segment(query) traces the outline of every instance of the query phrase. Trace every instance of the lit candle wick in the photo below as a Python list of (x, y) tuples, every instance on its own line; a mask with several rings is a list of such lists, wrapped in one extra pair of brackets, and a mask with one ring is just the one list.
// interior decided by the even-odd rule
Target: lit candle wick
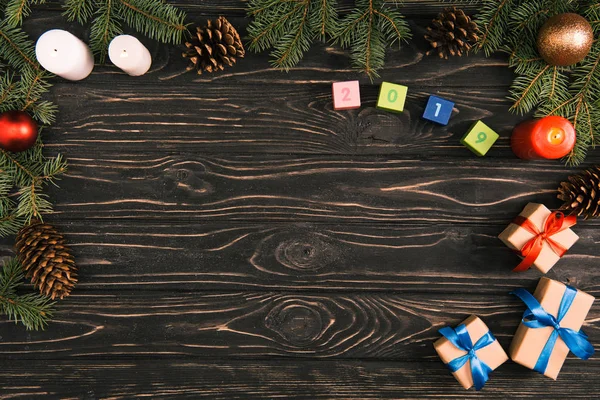
[(128, 57), (128, 53), (127, 53), (126, 49), (123, 49), (122, 53), (120, 55), (121, 58), (125, 58)]

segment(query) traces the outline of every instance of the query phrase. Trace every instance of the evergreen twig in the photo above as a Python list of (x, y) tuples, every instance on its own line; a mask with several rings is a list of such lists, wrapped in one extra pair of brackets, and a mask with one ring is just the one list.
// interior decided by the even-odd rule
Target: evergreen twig
[(17, 290), (23, 283), (24, 276), (21, 265), (15, 257), (5, 262), (0, 269), (0, 304), (1, 312), (16, 323), (20, 322), (29, 330), (43, 330), (51, 319), (54, 312), (53, 307), (54, 303), (39, 293), (18, 294)]
[(510, 110), (523, 114), (533, 111), (536, 116), (558, 115), (569, 119), (576, 129), (577, 141), (574, 149), (565, 159), (566, 164), (575, 165), (583, 161), (589, 148), (595, 146), (600, 122), (600, 45), (597, 38), (585, 60), (575, 66), (565, 67), (556, 67), (548, 65), (540, 56), (537, 50), (537, 35), (542, 24), (551, 16), (567, 12), (577, 12), (585, 16), (591, 24), (596, 36), (600, 31), (600, 5), (597, 1), (559, 0), (487, 0), (476, 20), (483, 33), (476, 49), (482, 50), (488, 55), (496, 51), (506, 51), (509, 55), (509, 66), (515, 69), (516, 77), (511, 87), (509, 98), (514, 102)]
[(288, 70), (296, 65), (316, 40), (325, 40), (329, 39), (345, 48), (350, 48), (353, 66), (371, 77), (377, 76), (377, 70), (383, 67), (386, 48), (411, 37), (408, 25), (398, 10), (386, 4), (385, 0), (356, 0), (355, 9), (339, 21), (335, 0), (249, 0), (248, 15), (254, 19), (247, 29), (250, 37), (249, 49), (256, 52), (272, 49), (272, 63), (275, 67)]
[(93, 52), (99, 56), (100, 62), (104, 62), (106, 57), (109, 43), (116, 36), (123, 33), (122, 24), (124, 23), (148, 37), (166, 43), (180, 43), (187, 28), (184, 22), (186, 14), (179, 9), (160, 0), (66, 0), (64, 15), (71, 21), (77, 21), (83, 25), (91, 19), (90, 46)]

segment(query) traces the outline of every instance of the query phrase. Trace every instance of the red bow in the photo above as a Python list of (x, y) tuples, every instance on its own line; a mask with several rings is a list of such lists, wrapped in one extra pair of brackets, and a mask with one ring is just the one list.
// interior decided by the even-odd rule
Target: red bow
[(569, 216), (565, 217), (563, 213), (558, 211), (550, 214), (544, 224), (544, 229), (541, 233), (536, 226), (528, 219), (521, 216), (516, 217), (513, 223), (525, 229), (535, 236), (527, 242), (519, 252), (524, 258), (520, 264), (512, 272), (522, 272), (528, 270), (533, 264), (540, 254), (544, 244), (547, 243), (550, 247), (560, 258), (568, 250), (552, 239), (551, 236), (567, 229), (576, 224), (576, 216)]

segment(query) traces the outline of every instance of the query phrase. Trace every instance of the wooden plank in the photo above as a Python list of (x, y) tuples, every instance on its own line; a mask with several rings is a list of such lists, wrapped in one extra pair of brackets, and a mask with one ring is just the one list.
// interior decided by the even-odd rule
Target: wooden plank
[[(225, 156), (205, 157), (193, 154), (162, 154), (146, 155), (120, 153), (116, 142), (114, 154), (82, 149), (81, 156), (70, 154), (70, 170), (58, 189), (50, 191), (59, 217), (71, 219), (114, 219), (131, 218), (178, 219), (196, 223), (216, 221), (280, 221), (337, 223), (376, 222), (412, 225), (447, 224), (492, 224), (506, 226), (528, 202), (537, 201), (556, 208), (561, 204), (555, 196), (559, 182), (578, 170), (565, 168), (559, 163), (531, 163), (508, 160), (478, 159), (474, 156), (461, 162), (445, 160), (402, 160), (374, 157), (310, 156)], [(598, 225), (598, 221), (585, 223)]]
[(116, 361), (96, 361), (70, 360), (52, 361), (51, 365), (46, 361), (12, 361), (0, 370), (0, 385), (3, 389), (2, 399), (45, 399), (49, 398), (76, 399), (123, 399), (135, 397), (208, 399), (215, 400), (248, 399), (377, 399), (471, 399), (539, 398), (563, 400), (567, 398), (591, 400), (600, 396), (596, 382), (600, 364), (597, 359), (584, 362), (568, 360), (558, 380), (554, 381), (509, 362), (494, 372), (483, 392), (466, 391), (459, 386), (441, 362), (363, 361), (323, 361), (316, 363), (310, 361), (264, 360), (199, 361), (195, 359), (171, 360), (132, 360), (128, 358)]
[[(443, 326), (458, 324), (472, 313), (483, 318), (503, 346), (508, 347), (525, 308), (517, 298), (508, 294), (476, 294), (467, 286), (460, 295), (439, 294), (333, 293), (255, 292), (212, 292), (158, 291), (149, 286), (147, 290), (77, 291), (67, 300), (60, 303), (57, 316), (46, 332), (32, 332), (25, 335), (23, 327), (6, 321), (0, 322), (0, 359), (42, 359), (173, 358), (193, 357), (210, 360), (237, 357), (273, 357), (402, 360), (437, 359), (431, 343), (440, 336), (436, 331)], [(584, 328), (592, 343), (598, 343), (600, 336), (600, 309), (592, 308)]]
[[(511, 273), (519, 258), (496, 238), (503, 227), (436, 226), (421, 227), (385, 226), (380, 224), (330, 225), (326, 224), (274, 223), (238, 224), (233, 223), (189, 224), (184, 221), (147, 222), (59, 221), (59, 226), (71, 243), (80, 269), (77, 293), (84, 293), (88, 290), (192, 290), (196, 291), (235, 290), (268, 291), (278, 290), (335, 292), (346, 291), (356, 292), (435, 293), (461, 294), (467, 290), (475, 293), (502, 296), (517, 287), (532, 285), (540, 276), (539, 272)], [(576, 230), (582, 238), (547, 276), (592, 292), (600, 290), (600, 281), (595, 267), (597, 258), (596, 243), (600, 242), (600, 231), (582, 227)], [(12, 256), (12, 240), (5, 240), (0, 247), (0, 256)]]

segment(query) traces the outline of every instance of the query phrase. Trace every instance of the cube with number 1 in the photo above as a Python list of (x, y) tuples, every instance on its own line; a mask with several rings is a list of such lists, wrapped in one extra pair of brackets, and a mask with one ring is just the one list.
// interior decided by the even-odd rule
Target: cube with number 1
[(436, 123), (443, 125), (447, 125), (451, 116), (454, 107), (454, 103), (448, 100), (432, 95), (429, 99), (423, 115), (423, 118)]
[(345, 82), (334, 82), (332, 86), (333, 96), (334, 110), (347, 110), (360, 108), (361, 105), (359, 81), (347, 81)]

